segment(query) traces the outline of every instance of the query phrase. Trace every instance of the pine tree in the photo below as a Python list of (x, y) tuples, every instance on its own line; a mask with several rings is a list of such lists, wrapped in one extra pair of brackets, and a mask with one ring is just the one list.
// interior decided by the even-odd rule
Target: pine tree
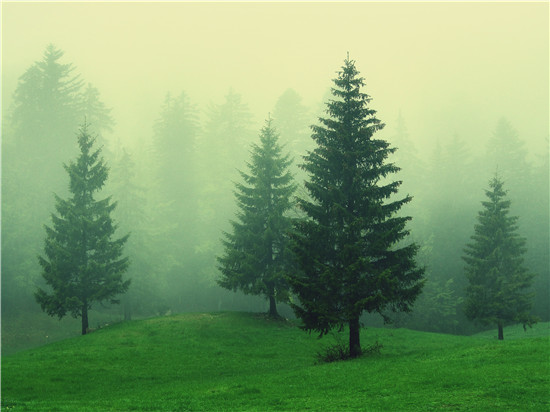
[(304, 329), (325, 334), (334, 329), (349, 325), (349, 357), (356, 357), (361, 354), (360, 339), (360, 316), (364, 311), (379, 313), (386, 318), (385, 309), (408, 311), (421, 290), (423, 269), (417, 268), (414, 258), (418, 248), (414, 243), (404, 246), (399, 245), (409, 234), (405, 227), (410, 218), (394, 216), (402, 206), (410, 201), (411, 197), (390, 201), (390, 197), (396, 194), (401, 182), (397, 181), (382, 185), (381, 180), (400, 169), (384, 160), (394, 151), (386, 141), (373, 138), (373, 134), (385, 126), (375, 117), (375, 111), (369, 107), (370, 97), (360, 90), (365, 84), (355, 67), (355, 63), (347, 58), (335, 81), (332, 90), (333, 99), (327, 103), (328, 118), (319, 118), (321, 125), (312, 126), (313, 136), (318, 146), (305, 157), (303, 167), (310, 177), (305, 186), (311, 199), (299, 199), (299, 205), (307, 217), (296, 225), (295, 251), (301, 271), (290, 277), (291, 287), (301, 302), (292, 305), (298, 317), (302, 319)]
[[(201, 276), (196, 269), (198, 239), (203, 229), (199, 221), (199, 193), (201, 185), (197, 176), (201, 164), (197, 147), (200, 132), (199, 112), (196, 106), (184, 91), (174, 96), (167, 94), (158, 118), (155, 123), (152, 150), (154, 165), (154, 181), (151, 196), (154, 207), (149, 215), (154, 225), (150, 240), (154, 239), (150, 250), (156, 257), (156, 261), (161, 263), (156, 272), (166, 289), (162, 294), (166, 301), (166, 305), (175, 310), (197, 310), (189, 306), (189, 285)], [(195, 292), (191, 297), (197, 296)]]
[(96, 143), (102, 147), (103, 156), (107, 159), (114, 159), (114, 154), (110, 150), (106, 153), (107, 150), (106, 143), (103, 133), (106, 132), (112, 132), (115, 124), (115, 121), (111, 113), (112, 109), (107, 107), (101, 99), (99, 90), (90, 83), (88, 83), (86, 87), (80, 94), (79, 99), (78, 110), (81, 114), (80, 118), (85, 117), (87, 123), (90, 130), (96, 137)]
[(78, 106), (83, 83), (79, 75), (74, 74), (75, 69), (73, 65), (59, 62), (65, 53), (51, 44), (46, 47), (42, 60), (36, 62), (20, 77), (19, 82), (14, 94), (14, 102), (11, 112), (10, 119), (15, 130), (16, 150), (32, 162), (38, 162), (42, 165), (52, 159), (57, 163), (74, 154), (69, 151), (72, 147), (70, 139), (64, 137), (77, 126), (80, 115)]
[(118, 303), (112, 298), (128, 289), (130, 281), (121, 279), (129, 264), (128, 257), (122, 257), (123, 247), (129, 235), (113, 240), (116, 227), (110, 215), (116, 207), (110, 197), (97, 201), (93, 195), (103, 187), (108, 176), (108, 169), (100, 157), (101, 149), (92, 150), (95, 139), (89, 134), (86, 123), (79, 129), (78, 142), (80, 153), (76, 161), (64, 166), (70, 178), (69, 190), (72, 195), (68, 200), (55, 196), (57, 214), (51, 214), (53, 226), (45, 226), (46, 234), (44, 251), (46, 257), (40, 256), (39, 262), (43, 270), (42, 275), (51, 290), (51, 294), (39, 287), (35, 295), (36, 300), (48, 315), (63, 318), (69, 311), (73, 317), (82, 319), (82, 334), (86, 334), (88, 327), (88, 312), (93, 303), (108, 300), (112, 303)]
[(137, 183), (138, 179), (136, 173), (137, 166), (131, 154), (124, 148), (120, 148), (120, 155), (111, 168), (113, 177), (110, 181), (108, 192), (116, 194), (117, 200), (117, 207), (114, 211), (113, 216), (118, 223), (119, 228), (123, 233), (132, 232), (125, 246), (126, 253), (132, 257), (132, 265), (128, 268), (127, 276), (131, 278), (132, 282), (122, 301), (125, 320), (130, 320), (135, 313), (142, 315), (153, 315), (160, 299), (159, 285), (160, 286), (159, 276), (162, 272), (153, 266), (157, 259), (165, 260), (155, 248), (159, 246), (160, 240), (153, 236), (153, 226), (147, 208), (148, 193), (145, 187)]
[(286, 273), (291, 269), (292, 259), (290, 254), (288, 233), (293, 223), (287, 213), (291, 207), (291, 197), (295, 190), (292, 176), (288, 170), (291, 160), (288, 154), (283, 156), (278, 141), (278, 136), (269, 119), (261, 130), (260, 139), (261, 145), (253, 144), (251, 152), (251, 162), (247, 164), (250, 173), (239, 172), (245, 183), (237, 183), (235, 194), (239, 210), (236, 221), (231, 221), (233, 233), (225, 233), (224, 248), (224, 255), (218, 258), (219, 266), (222, 276), (218, 281), (219, 285), (230, 290), (241, 289), (244, 293), (266, 296), (269, 301), (269, 316), (278, 317), (276, 302), (288, 301), (288, 287), (285, 277)]
[(203, 140), (201, 150), (208, 156), (209, 172), (205, 177), (209, 180), (214, 182), (224, 184), (227, 176), (232, 176), (236, 169), (245, 159), (246, 150), (255, 136), (251, 128), (252, 120), (252, 115), (247, 105), (239, 94), (230, 89), (222, 104), (213, 104), (208, 107)]
[(492, 170), (498, 169), (502, 171), (503, 178), (507, 180), (509, 187), (515, 188), (514, 192), (518, 191), (528, 190), (531, 179), (531, 166), (527, 160), (528, 152), (525, 146), (525, 141), (521, 139), (518, 132), (506, 118), (500, 118), (490, 139), (486, 148), (486, 167)]
[(192, 182), (191, 176), (195, 175), (195, 149), (199, 128), (197, 108), (191, 102), (188, 96), (183, 92), (175, 98), (168, 94), (165, 99), (159, 119), (155, 122), (154, 133), (154, 148), (157, 164), (157, 174), (159, 189), (163, 197), (174, 201), (181, 214), (189, 214), (190, 205), (186, 204), (190, 198), (195, 198), (190, 193)]
[(273, 113), (274, 117), (273, 123), (280, 135), (280, 140), (290, 152), (302, 155), (305, 154), (307, 150), (312, 148), (312, 142), (309, 136), (309, 125), (310, 121), (307, 107), (302, 102), (302, 98), (297, 92), (292, 89), (287, 89), (278, 99), (275, 105)]
[[(452, 279), (451, 284), (458, 298), (464, 298), (464, 290), (466, 285), (462, 270), (463, 262), (461, 257), (463, 245), (467, 242), (471, 234), (469, 228), (474, 224), (474, 214), (477, 208), (477, 200), (473, 194), (471, 188), (476, 186), (476, 182), (479, 178), (475, 168), (476, 162), (463, 139), (455, 133), (450, 139), (435, 147), (428, 172), (432, 185), (423, 194), (425, 199), (429, 199), (423, 207), (427, 217), (421, 230), (433, 237), (433, 246), (429, 264), (430, 276), (427, 276), (429, 283), (435, 279), (443, 285)], [(457, 333), (464, 333), (468, 332), (469, 323), (464, 317), (463, 312), (460, 308), (457, 312), (457, 328), (451, 331)], [(449, 329), (441, 329), (440, 332), (449, 332)]]
[(208, 165), (198, 169), (198, 174), (193, 178), (198, 186), (197, 200), (198, 204), (198, 211), (197, 222), (200, 228), (195, 237), (195, 249), (200, 267), (195, 272), (201, 272), (201, 281), (206, 282), (217, 289), (216, 280), (220, 274), (216, 266), (216, 259), (223, 251), (223, 245), (218, 240), (220, 231), (229, 231), (231, 227), (230, 221), (237, 211), (232, 192), (234, 182), (240, 179), (237, 169), (248, 160), (247, 153), (251, 143), (255, 141), (258, 134), (251, 129), (253, 118), (248, 106), (240, 94), (230, 90), (222, 103), (210, 105), (206, 113), (204, 132), (198, 142), (198, 160), (201, 165)]
[[(544, 140), (544, 148), (538, 155), (538, 164), (534, 167), (533, 178), (529, 185), (533, 196), (529, 198), (529, 208), (521, 213), (526, 217), (521, 220), (524, 233), (528, 234), (529, 242), (529, 255), (525, 257), (530, 261), (530, 269), (538, 274), (534, 280), (533, 288), (537, 291), (533, 304), (533, 311), (541, 320), (546, 321), (550, 320), (550, 284), (550, 210), (549, 205), (550, 193), (550, 161), (549, 139), (547, 135)], [(530, 213), (525, 215), (522, 213)]]
[(65, 171), (58, 165), (77, 155), (77, 147), (74, 143), (74, 132), (84, 117), (93, 122), (94, 132), (109, 130), (113, 123), (108, 110), (99, 99), (99, 92), (91, 86), (83, 90), (84, 83), (72, 64), (64, 62), (64, 52), (52, 45), (48, 45), (41, 59), (35, 62), (20, 76), (9, 109), (3, 118), (2, 129), (2, 241), (1, 277), (2, 289), (11, 291), (2, 296), (3, 314), (25, 310), (34, 302), (33, 291), (40, 273), (36, 257), (42, 246), (42, 233), (35, 229), (47, 220), (53, 207), (52, 191), (61, 195), (66, 194)]
[(496, 324), (498, 328), (498, 339), (503, 340), (503, 326), (512, 322), (523, 323), (524, 327), (535, 322), (535, 318), (529, 315), (533, 294), (525, 291), (530, 287), (534, 276), (523, 266), (526, 240), (518, 235), (518, 216), (508, 216), (511, 202), (506, 199), (507, 192), (503, 187), (503, 181), (496, 175), (489, 183), (490, 189), (485, 191), (488, 200), (482, 202), (484, 210), (479, 212), (474, 235), (470, 238), (474, 241), (466, 245), (464, 259), (466, 263), (466, 276), (469, 282), (465, 310), (466, 316), (485, 325)]
[(183, 258), (188, 261), (192, 257), (194, 241), (187, 233), (198, 231), (197, 216), (197, 185), (194, 180), (197, 171), (196, 146), (197, 137), (199, 130), (198, 111), (183, 91), (177, 98), (167, 95), (159, 118), (154, 125), (154, 150), (156, 165), (156, 178), (155, 187), (157, 194), (157, 202), (156, 211), (158, 227), (162, 229), (165, 240), (163, 247), (166, 252), (176, 256), (176, 260)]

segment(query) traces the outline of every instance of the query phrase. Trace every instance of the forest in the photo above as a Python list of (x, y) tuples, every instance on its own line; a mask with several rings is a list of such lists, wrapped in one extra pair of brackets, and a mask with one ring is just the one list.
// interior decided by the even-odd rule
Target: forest
[[(285, 215), (298, 218), (303, 214), (296, 199), (308, 197), (304, 183), (312, 170), (300, 166), (316, 146), (311, 134), (327, 114), (327, 104), (332, 100), (330, 80), (336, 77), (347, 51), (366, 81), (365, 91), (373, 98), (369, 105), (376, 110), (378, 99), (385, 102), (383, 83), (370, 90), (369, 61), (342, 47), (326, 76), (325, 87), (315, 91), (318, 98), (303, 98), (297, 86), (283, 86), (276, 97), (257, 109), (234, 87), (195, 99), (185, 86), (193, 87), (193, 79), (186, 79), (181, 86), (159, 91), (164, 97), (143, 116), (136, 112), (123, 133), (116, 109), (104, 96), (103, 86), (91, 84), (93, 67), (80, 67), (72, 61), (73, 51), (60, 42), (45, 42), (40, 53), (27, 59), (27, 66), (9, 71), (13, 78), (10, 96), (2, 96), (2, 330), (31, 328), (44, 315), (34, 296), (37, 289), (46, 287), (38, 257), (44, 254), (46, 225), (51, 225), (57, 197), (68, 198), (70, 190), (66, 166), (77, 158), (79, 151), (77, 136), (80, 127), (86, 123), (107, 168), (108, 176), (98, 198), (110, 197), (116, 205), (112, 212), (117, 238), (130, 234), (122, 252), (130, 260), (123, 278), (132, 280), (126, 292), (119, 295), (120, 304), (96, 303), (90, 315), (90, 326), (100, 326), (104, 319), (129, 320), (177, 313), (234, 311), (263, 312), (270, 310), (270, 300), (253, 288), (244, 290), (222, 281), (224, 248), (239, 210), (237, 191), (243, 182), (267, 119), (280, 145), (294, 190)], [(409, 313), (388, 313), (392, 326), (422, 331), (469, 335), (488, 328), (466, 318), (465, 248), (471, 239), (490, 181), (496, 174), (502, 179), (521, 237), (525, 239), (524, 264), (534, 276), (529, 291), (534, 292), (531, 314), (545, 322), (550, 321), (549, 224), (549, 177), (548, 124), (534, 134), (518, 132), (514, 110), (487, 116), (481, 112), (472, 124), (484, 124), (485, 135), (463, 136), (451, 124), (429, 141), (409, 125), (418, 123), (405, 110), (388, 114), (388, 110), (377, 113), (386, 127), (378, 133), (396, 151), (389, 153), (387, 161), (399, 167), (394, 177), (402, 182), (396, 195), (412, 197), (398, 213), (412, 218), (407, 223), (410, 241), (417, 244), (416, 263), (424, 269), (425, 284)], [(279, 298), (278, 313), (285, 317), (295, 317), (287, 294)], [(368, 314), (361, 317), (364, 326), (382, 326), (382, 316)], [(256, 89), (269, 80), (269, 72), (262, 81), (252, 80)], [(131, 90), (127, 99), (139, 97), (140, 90)], [(458, 112), (456, 123), (469, 121)], [(287, 76), (292, 76), (292, 62), (288, 62)], [(547, 86), (546, 91), (546, 116), (548, 112)]]

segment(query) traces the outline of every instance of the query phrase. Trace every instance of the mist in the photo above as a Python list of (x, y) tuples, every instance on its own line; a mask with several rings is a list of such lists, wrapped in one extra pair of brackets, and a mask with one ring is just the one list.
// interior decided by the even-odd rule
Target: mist
[[(543, 150), (548, 110), (548, 18), (544, 4), (490, 3), (478, 4), (386, 3), (281, 3), (104, 3), (56, 3), (24, 4), (5, 2), (3, 6), (3, 103), (8, 105), (18, 76), (41, 55), (46, 45), (52, 43), (63, 50), (85, 79), (99, 88), (106, 105), (113, 108), (118, 123), (114, 135), (128, 143), (135, 142), (135, 132), (147, 135), (146, 123), (152, 123), (166, 92), (185, 90), (193, 101), (203, 107), (211, 101), (220, 101), (231, 87), (243, 96), (252, 110), (259, 126), (280, 94), (288, 88), (296, 89), (307, 105), (318, 104), (347, 53), (359, 63), (380, 117), (391, 125), (401, 110), (417, 142), (424, 144), (456, 132), (472, 144), (487, 140), (496, 122), (502, 116), (509, 118), (534, 151)], [(135, 124), (138, 116), (144, 125)]]
[[(17, 147), (11, 117), (17, 102), (14, 94), (25, 71), (41, 59), (50, 43), (65, 53), (59, 63), (74, 65), (73, 74), (95, 87), (112, 121), (96, 125), (111, 174), (105, 191), (118, 201), (117, 214), (121, 232), (133, 232), (127, 251), (134, 265), (127, 275), (135, 278), (132, 296), (133, 317), (185, 311), (266, 310), (263, 299), (222, 290), (216, 283), (220, 239), (235, 215), (234, 186), (248, 159), (250, 144), (256, 142), (265, 119), (272, 117), (294, 161), (293, 172), (299, 186), (306, 176), (297, 167), (306, 151), (312, 148), (309, 126), (322, 117), (332, 82), (347, 55), (357, 63), (378, 118), (387, 125), (378, 135), (398, 148), (394, 160), (401, 169), (402, 190), (415, 198), (404, 212), (412, 216), (411, 234), (421, 246), (428, 277), (439, 288), (445, 288), (456, 304), (439, 325), (425, 312), (396, 320), (404, 325), (453, 333), (471, 333), (459, 310), (464, 287), (462, 249), (472, 232), (487, 183), (497, 170), (504, 176), (529, 252), (526, 263), (538, 274), (535, 313), (548, 321), (548, 243), (549, 22), (548, 3), (402, 3), (225, 2), (107, 3), (32, 3), (2, 2), (2, 124), (3, 146), (2, 311), (18, 325), (21, 312), (40, 311), (31, 296), (41, 277), (36, 255), (42, 253), (45, 225), (53, 208), (53, 193), (65, 194), (67, 182), (61, 163), (72, 160), (77, 149), (74, 135), (82, 119), (62, 130), (73, 130), (62, 138), (74, 145), (64, 156), (44, 160), (47, 169), (28, 169), (30, 178), (39, 174), (46, 187), (31, 200), (25, 200), (26, 185), (5, 188), (4, 182), (20, 172), (4, 157)], [(238, 111), (234, 118), (238, 128), (225, 127), (229, 104)], [(187, 141), (169, 141), (170, 130), (185, 130)], [(503, 155), (496, 152), (505, 136), (510, 136), (511, 148)], [(123, 306), (105, 309), (114, 320), (125, 315)], [(10, 220), (28, 222), (23, 233), (10, 226)], [(519, 164), (508, 155), (515, 152), (523, 154)], [(429, 301), (419, 302), (419, 309), (429, 310)]]

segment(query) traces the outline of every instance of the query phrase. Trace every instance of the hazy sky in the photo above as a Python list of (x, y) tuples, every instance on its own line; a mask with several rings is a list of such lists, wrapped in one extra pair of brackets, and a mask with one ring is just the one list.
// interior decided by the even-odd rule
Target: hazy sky
[(426, 142), (450, 139), (455, 132), (466, 141), (484, 143), (490, 136), (499, 117), (506, 116), (532, 149), (547, 150), (544, 139), (548, 136), (549, 44), (549, 2), (525, 3), (408, 2), (402, 3), (354, 2), (350, 3), (230, 2), (201, 3), (181, 2), (155, 3), (127, 2), (115, 3), (105, 2), (27, 3), (2, 1), (2, 55), (3, 105), (8, 105), (18, 78), (33, 62), (40, 59), (47, 44), (52, 43), (65, 52), (63, 61), (73, 63), (83, 78), (98, 88), (105, 103), (112, 108), (117, 122), (115, 134), (124, 141), (150, 135), (152, 122), (157, 117), (166, 92), (177, 94), (184, 90), (202, 109), (210, 102), (221, 103), (230, 87), (242, 95), (260, 124), (287, 88), (294, 88), (314, 110), (349, 52), (367, 83), (366, 91), (373, 97), (372, 106), (387, 125), (389, 134), (400, 110), (411, 134), (422, 151)]

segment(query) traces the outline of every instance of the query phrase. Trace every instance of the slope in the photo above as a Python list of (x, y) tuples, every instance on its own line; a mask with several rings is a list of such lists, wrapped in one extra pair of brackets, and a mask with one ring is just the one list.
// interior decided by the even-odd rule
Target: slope
[(110, 410), (192, 410), (213, 411), (236, 410), (395, 410), (404, 411), (445, 409), (456, 410), (549, 410), (549, 338), (532, 338), (500, 342), (479, 338), (417, 332), (401, 329), (367, 329), (362, 331), (362, 342), (368, 344), (378, 341), (383, 345), (382, 353), (350, 361), (315, 365), (315, 353), (333, 342), (332, 338), (319, 339), (303, 332), (290, 322), (269, 320), (260, 315), (237, 313), (214, 313), (210, 314), (188, 314), (116, 324), (88, 335), (55, 343), (2, 358), (2, 407), (7, 410), (105, 411)]

